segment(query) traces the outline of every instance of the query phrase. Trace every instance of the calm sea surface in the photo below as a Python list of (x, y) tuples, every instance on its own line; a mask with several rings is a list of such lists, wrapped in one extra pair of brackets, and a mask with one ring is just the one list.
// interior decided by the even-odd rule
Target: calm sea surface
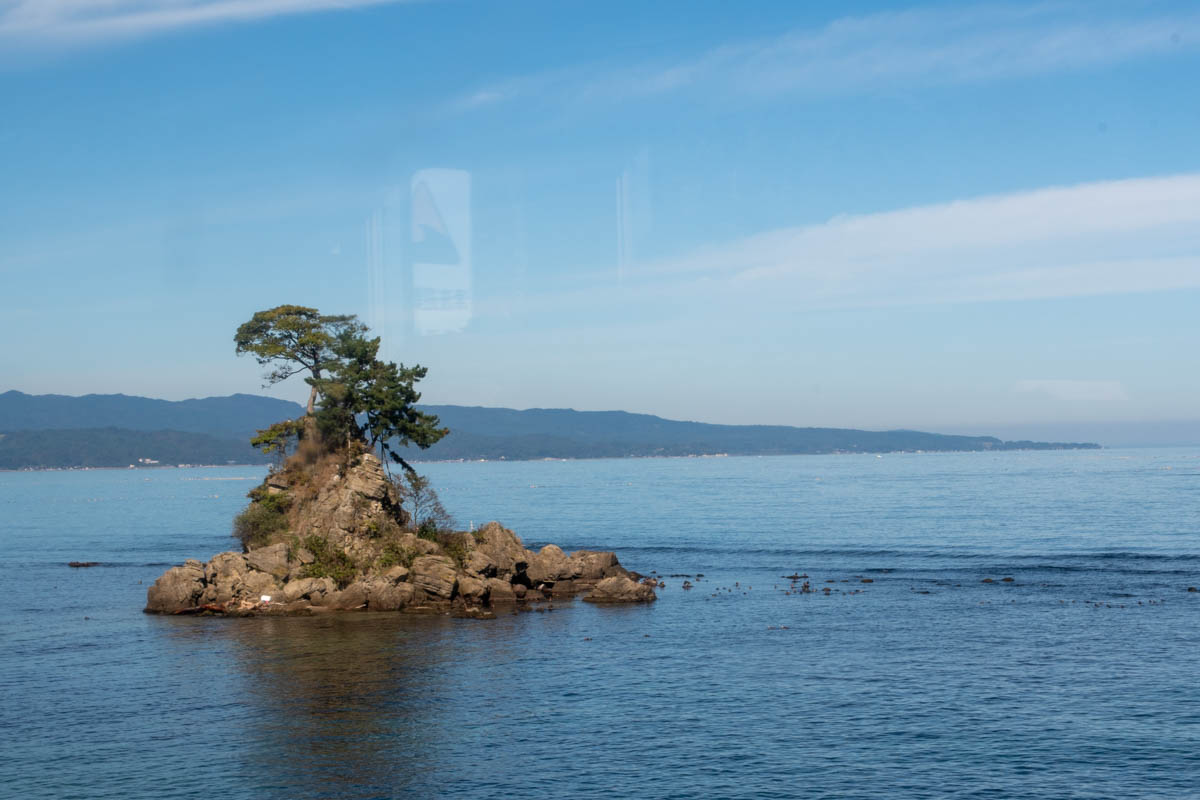
[[(1200, 797), (1200, 594), (1185, 591), (1200, 584), (1200, 449), (1028, 453), (582, 461), (422, 465), (462, 525), (499, 519), (532, 546), (613, 549), (632, 570), (694, 576), (690, 592), (674, 576), (651, 607), (601, 608), (578, 602), (490, 621), (359, 614), (330, 619), (165, 618), (142, 615), (146, 587), (169, 565), (233, 548), (228, 525), (262, 472), (255, 468), (0, 473), (0, 796), (105, 798), (635, 797), (967, 797)], [(831, 594), (784, 594), (796, 571)], [(70, 570), (69, 560), (102, 561), (98, 568)]]

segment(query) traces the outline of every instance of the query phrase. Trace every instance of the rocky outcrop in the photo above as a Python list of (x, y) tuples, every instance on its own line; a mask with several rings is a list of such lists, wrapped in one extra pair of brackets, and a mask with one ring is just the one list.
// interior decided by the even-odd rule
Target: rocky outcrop
[(654, 601), (656, 597), (654, 591), (649, 585), (637, 582), (626, 576), (616, 575), (599, 581), (584, 600), (596, 603), (641, 603)]
[(452, 612), (475, 618), (492, 618), (494, 608), (525, 608), (532, 603), (587, 594), (595, 602), (643, 602), (654, 598), (652, 589), (633, 583), (612, 552), (580, 551), (569, 554), (551, 543), (537, 551), (527, 550), (518, 536), (494, 521), (473, 532), (440, 533), (435, 541), (406, 530), (407, 515), (399, 508), (395, 489), (375, 454), (354, 450), (307, 465), (296, 462), (271, 475), (249, 496), (286, 522), (287, 530), (243, 541), (260, 542), (244, 553), (221, 552), (205, 563), (193, 559), (168, 570), (147, 590), (147, 613), (304, 614), (359, 610), (423, 613)]
[(448, 600), (453, 597), (458, 584), (458, 576), (453, 562), (449, 557), (429, 555), (418, 558), (413, 562), (411, 573), (413, 586), (426, 592), (430, 597)]
[(491, 615), (476, 612), (499, 608), (523, 608), (532, 603), (578, 596), (595, 603), (642, 603), (656, 599), (652, 587), (634, 582), (612, 552), (580, 551), (569, 554), (550, 544), (535, 553), (525, 549), (517, 535), (494, 522), (474, 534), (457, 534), (444, 545), (407, 534), (393, 542), (393, 549), (411, 555), (411, 563), (368, 566), (340, 587), (331, 576), (316, 574), (326, 567), (311, 551), (278, 543), (244, 553), (220, 552), (205, 564), (192, 559), (167, 571), (147, 590), (147, 613), (281, 614), (316, 613), (335, 611), (451, 611), (457, 609), (466, 616), (485, 618)]

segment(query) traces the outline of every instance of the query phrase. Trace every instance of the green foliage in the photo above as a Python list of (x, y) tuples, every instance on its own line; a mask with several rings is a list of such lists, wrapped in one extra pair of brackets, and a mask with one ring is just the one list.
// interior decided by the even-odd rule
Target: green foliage
[(431, 519), (426, 519), (417, 527), (417, 537), (435, 542), (438, 541), (439, 528), (436, 522)]
[(457, 534), (453, 533), (448, 535), (444, 535), (439, 539), (439, 543), (446, 555), (452, 559), (460, 569), (465, 567), (466, 561), (470, 551), (467, 547), (465, 542), (462, 537), (466, 534)]
[(314, 555), (314, 561), (304, 567), (303, 576), (313, 578), (331, 578), (339, 588), (343, 588), (353, 581), (358, 571), (352, 559), (342, 550), (333, 546), (323, 537), (313, 534), (304, 538), (302, 545)]
[[(404, 447), (428, 448), (449, 433), (447, 429), (438, 427), (438, 418), (415, 409), (420, 396), (413, 386), (427, 374), (424, 366), (407, 367), (378, 359), (379, 338), (367, 339), (367, 328), (353, 315), (323, 315), (315, 309), (296, 305), (284, 305), (255, 313), (251, 319), (239, 327), (234, 337), (237, 354), (252, 354), (258, 362), (271, 368), (265, 377), (269, 385), (303, 372), (311, 388), (307, 416), (316, 418), (316, 428), (322, 440), (332, 447), (360, 439), (379, 449), (384, 457), (411, 469), (397, 452)], [(285, 421), (258, 432), (252, 443), (267, 453), (286, 450), (293, 440), (304, 437), (303, 421)]]
[(415, 551), (401, 546), (394, 542), (389, 542), (384, 547), (380, 556), (377, 561), (378, 566), (383, 569), (387, 569), (397, 565), (401, 565), (409, 568), (416, 556)]
[(272, 497), (270, 502), (255, 500), (233, 520), (233, 534), (242, 544), (244, 551), (270, 544), (272, 539), (287, 531), (288, 525), (286, 514), (286, 505), (273, 499), (282, 495)]
[(415, 405), (422, 395), (414, 389), (415, 383), (426, 376), (427, 370), (419, 365), (409, 368), (378, 359), (379, 338), (367, 339), (360, 330), (342, 332), (334, 349), (338, 359), (328, 367), (326, 377), (313, 383), (322, 398), (318, 424), (323, 434), (333, 441), (361, 438), (373, 447), (379, 447), (385, 457), (411, 471), (411, 467), (399, 456), (398, 449), (411, 445), (424, 449), (434, 444), (449, 432), (438, 426), (438, 417), (416, 410)]
[(266, 486), (259, 485), (246, 494), (250, 499), (276, 513), (285, 514), (290, 508), (292, 504), (292, 497), (286, 492), (280, 491), (272, 493)]
[(322, 315), (316, 309), (297, 305), (282, 305), (274, 308), (256, 312), (251, 319), (239, 327), (234, 337), (237, 355), (252, 354), (260, 364), (272, 368), (264, 377), (269, 386), (298, 373), (308, 372), (309, 376), (306, 380), (313, 388), (309, 401), (308, 413), (312, 414), (317, 392), (316, 382), (339, 358), (335, 352), (335, 345), (344, 336), (361, 337), (367, 327), (359, 323), (354, 315)]
[(303, 426), (300, 420), (286, 420), (257, 431), (257, 435), (250, 440), (251, 445), (265, 454), (274, 454), (285, 457), (295, 446), (303, 431)]

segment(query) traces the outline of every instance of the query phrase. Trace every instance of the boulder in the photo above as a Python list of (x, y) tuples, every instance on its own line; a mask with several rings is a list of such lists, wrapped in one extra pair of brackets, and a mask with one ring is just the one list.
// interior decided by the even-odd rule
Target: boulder
[(274, 597), (281, 595), (282, 588), (272, 575), (264, 572), (254, 571), (248, 571), (243, 576), (239, 585), (235, 585), (235, 595), (241, 599), (246, 599), (256, 601), (263, 595)]
[(571, 577), (586, 580), (598, 580), (606, 576), (605, 570), (618, 565), (617, 559), (614, 553), (597, 551), (581, 550), (571, 553), (569, 560), (571, 571)]
[(549, 589), (550, 596), (558, 598), (565, 597), (569, 597), (575, 594), (579, 590), (572, 579), (565, 579), (556, 581)]
[(410, 604), (413, 600), (415, 589), (413, 585), (408, 583), (387, 583), (374, 585), (369, 593), (367, 602), (368, 610), (375, 611), (397, 611)]
[(250, 568), (273, 576), (277, 578), (283, 578), (287, 576), (289, 571), (288, 556), (288, 546), (284, 543), (277, 543), (269, 546), (252, 550), (244, 556), (245, 562)]
[(205, 603), (225, 604), (237, 598), (242, 594), (241, 590), (244, 576), (248, 568), (243, 555), (231, 552), (217, 554), (205, 567), (205, 579), (207, 586), (202, 598)]
[(469, 605), (480, 605), (486, 602), (488, 595), (488, 591), (487, 584), (482, 580), (468, 575), (464, 575), (458, 579), (458, 595)]
[(325, 605), (332, 609), (343, 610), (350, 610), (367, 606), (370, 587), (363, 581), (356, 581), (329, 596)]
[(302, 578), (286, 582), (281, 593), (282, 602), (291, 603), (303, 599), (324, 594), (328, 587), (331, 591), (334, 583), (328, 579), (312, 578)]
[(205, 568), (205, 582), (212, 584), (222, 582), (230, 582), (246, 571), (247, 567), (245, 559), (242, 554), (231, 552), (224, 552), (216, 555), (209, 561)]
[(595, 603), (637, 603), (650, 602), (656, 600), (656, 595), (650, 586), (638, 583), (626, 576), (616, 575), (600, 580), (584, 600)]
[(157, 579), (147, 592), (146, 612), (170, 613), (197, 606), (204, 589), (204, 570), (191, 562), (182, 566), (172, 568)]
[(383, 575), (383, 579), (388, 583), (397, 584), (406, 581), (411, 571), (406, 567), (398, 565), (387, 570)]
[[(496, 578), (489, 578), (484, 581), (488, 592), (489, 603), (494, 606), (498, 604), (511, 604), (516, 602), (516, 596), (513, 585), (506, 581)], [(525, 586), (520, 588), (524, 590)]]
[(550, 544), (543, 547), (536, 555), (529, 551), (528, 562), (526, 573), (530, 581), (535, 585), (542, 583), (551, 583), (572, 576), (572, 567), (565, 553), (556, 545)]
[(437, 543), (427, 539), (423, 539), (411, 533), (407, 533), (399, 538), (398, 543), (400, 549), (406, 550), (423, 555), (433, 555), (442, 553), (441, 547)]
[(495, 570), (490, 576), (508, 579), (527, 568), (528, 557), (520, 539), (510, 530), (504, 528), (497, 522), (489, 522), (475, 533), (476, 544), (473, 553), (480, 553), (486, 557)]
[(477, 549), (471, 551), (465, 562), (464, 567), (467, 572), (474, 575), (485, 578), (494, 578), (498, 571), (498, 566), (492, 558), (486, 553)]
[(458, 580), (453, 561), (447, 557), (443, 556), (427, 555), (415, 559), (411, 568), (412, 582), (414, 586), (424, 591), (432, 597), (444, 599), (450, 599), (453, 595)]

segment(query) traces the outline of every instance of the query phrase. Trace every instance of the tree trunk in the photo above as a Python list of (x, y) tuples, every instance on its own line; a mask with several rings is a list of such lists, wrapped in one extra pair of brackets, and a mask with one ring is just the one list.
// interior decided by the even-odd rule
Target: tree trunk
[(314, 413), (316, 400), (318, 391), (315, 385), (311, 389), (307, 407), (307, 415), (311, 417)]

